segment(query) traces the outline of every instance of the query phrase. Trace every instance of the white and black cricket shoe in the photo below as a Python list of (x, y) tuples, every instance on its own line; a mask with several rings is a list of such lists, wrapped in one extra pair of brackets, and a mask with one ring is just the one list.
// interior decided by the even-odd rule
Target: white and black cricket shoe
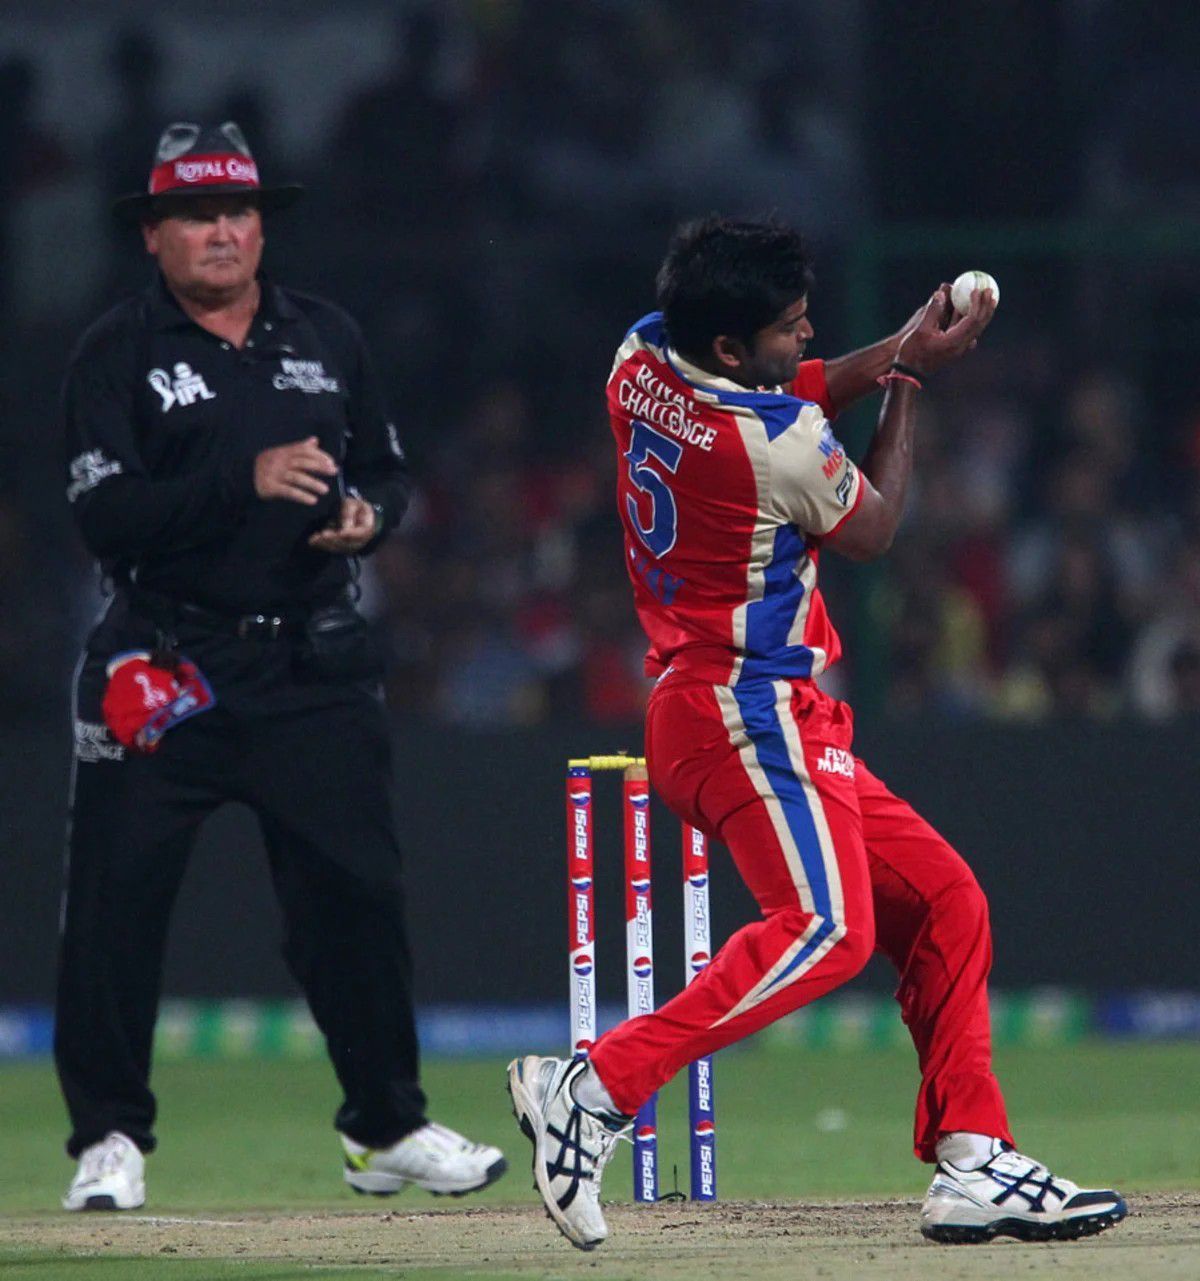
[(979, 1169), (965, 1170), (945, 1161), (940, 1162), (920, 1212), (921, 1232), (928, 1239), (947, 1244), (980, 1244), (1003, 1234), (1026, 1241), (1071, 1240), (1101, 1232), (1127, 1217), (1126, 1201), (1114, 1190), (1082, 1189), (999, 1140), (993, 1140), (993, 1155)]
[(80, 1154), (77, 1172), (62, 1202), (63, 1209), (70, 1211), (109, 1211), (135, 1209), (142, 1206), (145, 1200), (144, 1159), (142, 1152), (130, 1138), (117, 1131), (111, 1131), (100, 1141), (85, 1148)]
[(483, 1189), (501, 1177), (507, 1167), (503, 1154), (497, 1147), (473, 1142), (446, 1126), (430, 1121), (386, 1148), (371, 1149), (341, 1134), (344, 1155), (344, 1179), (356, 1192), (380, 1196), (394, 1195), (410, 1183), (436, 1195), (462, 1196)]
[(533, 1146), (533, 1171), (536, 1190), (540, 1193), (550, 1218), (573, 1245), (582, 1250), (592, 1250), (609, 1235), (600, 1204), (601, 1175), (620, 1137), (628, 1131), (631, 1119), (613, 1114), (597, 1114), (584, 1109), (574, 1100), (571, 1085), (586, 1070), (587, 1061), (581, 1058), (565, 1060), (531, 1055), (513, 1061), (508, 1067), (508, 1087), (516, 1120)]

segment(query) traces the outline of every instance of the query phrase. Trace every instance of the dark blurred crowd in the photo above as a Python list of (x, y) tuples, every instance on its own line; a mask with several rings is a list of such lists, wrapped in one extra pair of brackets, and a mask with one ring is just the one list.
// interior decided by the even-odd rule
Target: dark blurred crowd
[(956, 715), (1032, 719), (1052, 714), (1110, 717), (1127, 711), (1155, 718), (1200, 710), (1200, 475), (1181, 430), (1174, 451), (1142, 446), (1155, 427), (1135, 385), (1112, 367), (1086, 367), (1067, 378), (1050, 362), (1021, 361), (1022, 377), (1015, 381), (1004, 350), (984, 352), (927, 400), (920, 430), (917, 490), (895, 549), (883, 596), (891, 643), (888, 707), (897, 712), (937, 710)]
[[(652, 305), (652, 275), (673, 222), (697, 211), (776, 212), (804, 226), (818, 252), (817, 355), (866, 339), (849, 304), (849, 263), (880, 218), (931, 216), (916, 194), (903, 209), (870, 112), (891, 112), (893, 46), (872, 37), (893, 6), (753, 0), (746, 23), (730, 23), (717, 5), (508, 1), (489, 5), (401, 5), (390, 72), (348, 98), (306, 157), (285, 156), (260, 85), (245, 83), (217, 101), (195, 101), (165, 74), (165, 51), (149, 26), (114, 31), (103, 68), (119, 106), (88, 154), (76, 154), (41, 123), (37, 60), (0, 54), (0, 355), (3, 432), (0, 481), (0, 713), (33, 710), (64, 697), (73, 652), (101, 596), (69, 521), (59, 460), (56, 389), (69, 348), (88, 320), (148, 277), (138, 237), (105, 221), (112, 197), (144, 186), (158, 129), (171, 118), (238, 119), (267, 180), (305, 180), (309, 199), (268, 227), (268, 270), (290, 285), (326, 294), (349, 307), (367, 330), (421, 485), (404, 530), (363, 567), (363, 603), (385, 644), (394, 709), (474, 728), (526, 725), (561, 716), (622, 725), (638, 719), (648, 688), (623, 568), (602, 387), (623, 329)], [(828, 564), (828, 595), (851, 654), (870, 655), (870, 673), (847, 663), (831, 682), (848, 694), (874, 680), (884, 711), (1030, 719), (1054, 714), (1167, 716), (1200, 709), (1200, 377), (1193, 362), (1122, 347), (1129, 315), (1170, 327), (1175, 263), (1168, 256), (1096, 277), (1082, 257), (1017, 263), (1017, 279), (1071, 279), (1078, 295), (1047, 327), (1024, 332), (1036, 290), (1017, 291), (981, 349), (923, 396), (917, 483), (906, 525), (882, 573)], [(1179, 147), (1196, 149), (1195, 45), (1161, 25), (1143, 63), (1115, 44), (1094, 50), (1095, 21), (1080, 38), (1098, 70), (1111, 69), (1105, 99), (1062, 117), (1075, 180), (1051, 206), (1034, 170), (996, 184), (996, 214), (981, 196), (954, 210), (942, 188), (928, 187), (946, 219), (1129, 214), (1144, 191), (1160, 196), (1153, 212), (1200, 223), (1200, 166), (1163, 144), (1164, 111), (1178, 126)], [(1027, 89), (1040, 93), (1047, 56), (1063, 63), (1060, 93), (1093, 102), (1068, 49), (1037, 47)], [(895, 326), (922, 296), (883, 273), (877, 310)], [(1009, 77), (996, 110), (1032, 129), (1046, 113)], [(922, 266), (921, 293), (952, 269), (996, 265), (955, 259)], [(1037, 26), (1050, 5), (1014, 3)], [(919, 194), (918, 147), (903, 179)], [(1013, 165), (1048, 154), (1033, 138)], [(97, 231), (90, 241), (78, 233), (82, 211)], [(862, 21), (856, 34), (839, 22), (852, 9)], [(980, 44), (964, 30), (963, 57)]]

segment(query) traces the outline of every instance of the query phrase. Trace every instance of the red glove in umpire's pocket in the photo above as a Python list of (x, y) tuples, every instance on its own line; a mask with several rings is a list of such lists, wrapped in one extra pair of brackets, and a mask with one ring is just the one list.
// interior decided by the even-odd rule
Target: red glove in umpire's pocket
[(150, 753), (156, 750), (164, 733), (178, 723), (213, 706), (215, 698), (207, 681), (193, 662), (181, 657), (155, 663), (148, 651), (127, 651), (115, 656), (107, 665), (108, 681), (102, 703), (104, 721), (119, 743), (135, 751)]

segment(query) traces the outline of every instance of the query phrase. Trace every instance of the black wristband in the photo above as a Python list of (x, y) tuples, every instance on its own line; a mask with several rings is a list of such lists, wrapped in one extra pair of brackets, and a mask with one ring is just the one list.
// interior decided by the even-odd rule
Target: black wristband
[(928, 376), (924, 373), (895, 359), (891, 364), (890, 368), (891, 370), (917, 380), (918, 383), (923, 387)]

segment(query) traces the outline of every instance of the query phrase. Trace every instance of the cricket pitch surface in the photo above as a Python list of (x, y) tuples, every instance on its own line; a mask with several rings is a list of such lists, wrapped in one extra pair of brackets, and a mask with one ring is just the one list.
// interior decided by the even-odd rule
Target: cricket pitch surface
[(1200, 1192), (1130, 1195), (1128, 1219), (1099, 1236), (1076, 1242), (1031, 1245), (1005, 1240), (983, 1246), (951, 1247), (928, 1244), (918, 1234), (916, 1201), (787, 1203), (758, 1202), (666, 1203), (651, 1207), (607, 1206), (611, 1239), (592, 1253), (577, 1252), (558, 1234), (537, 1206), (497, 1207), (408, 1212), (400, 1208), (352, 1213), (238, 1213), (186, 1216), (127, 1214), (46, 1215), (0, 1220), (0, 1250), (32, 1258), (154, 1258), (169, 1281), (175, 1260), (226, 1260), (244, 1263), (248, 1278), (257, 1274), (256, 1264), (292, 1265), (296, 1275), (319, 1279), (326, 1268), (426, 1278), (622, 1278), (630, 1281), (781, 1280), (794, 1277), (910, 1281), (1002, 1275), (1090, 1279), (1195, 1278), (1200, 1275)]

